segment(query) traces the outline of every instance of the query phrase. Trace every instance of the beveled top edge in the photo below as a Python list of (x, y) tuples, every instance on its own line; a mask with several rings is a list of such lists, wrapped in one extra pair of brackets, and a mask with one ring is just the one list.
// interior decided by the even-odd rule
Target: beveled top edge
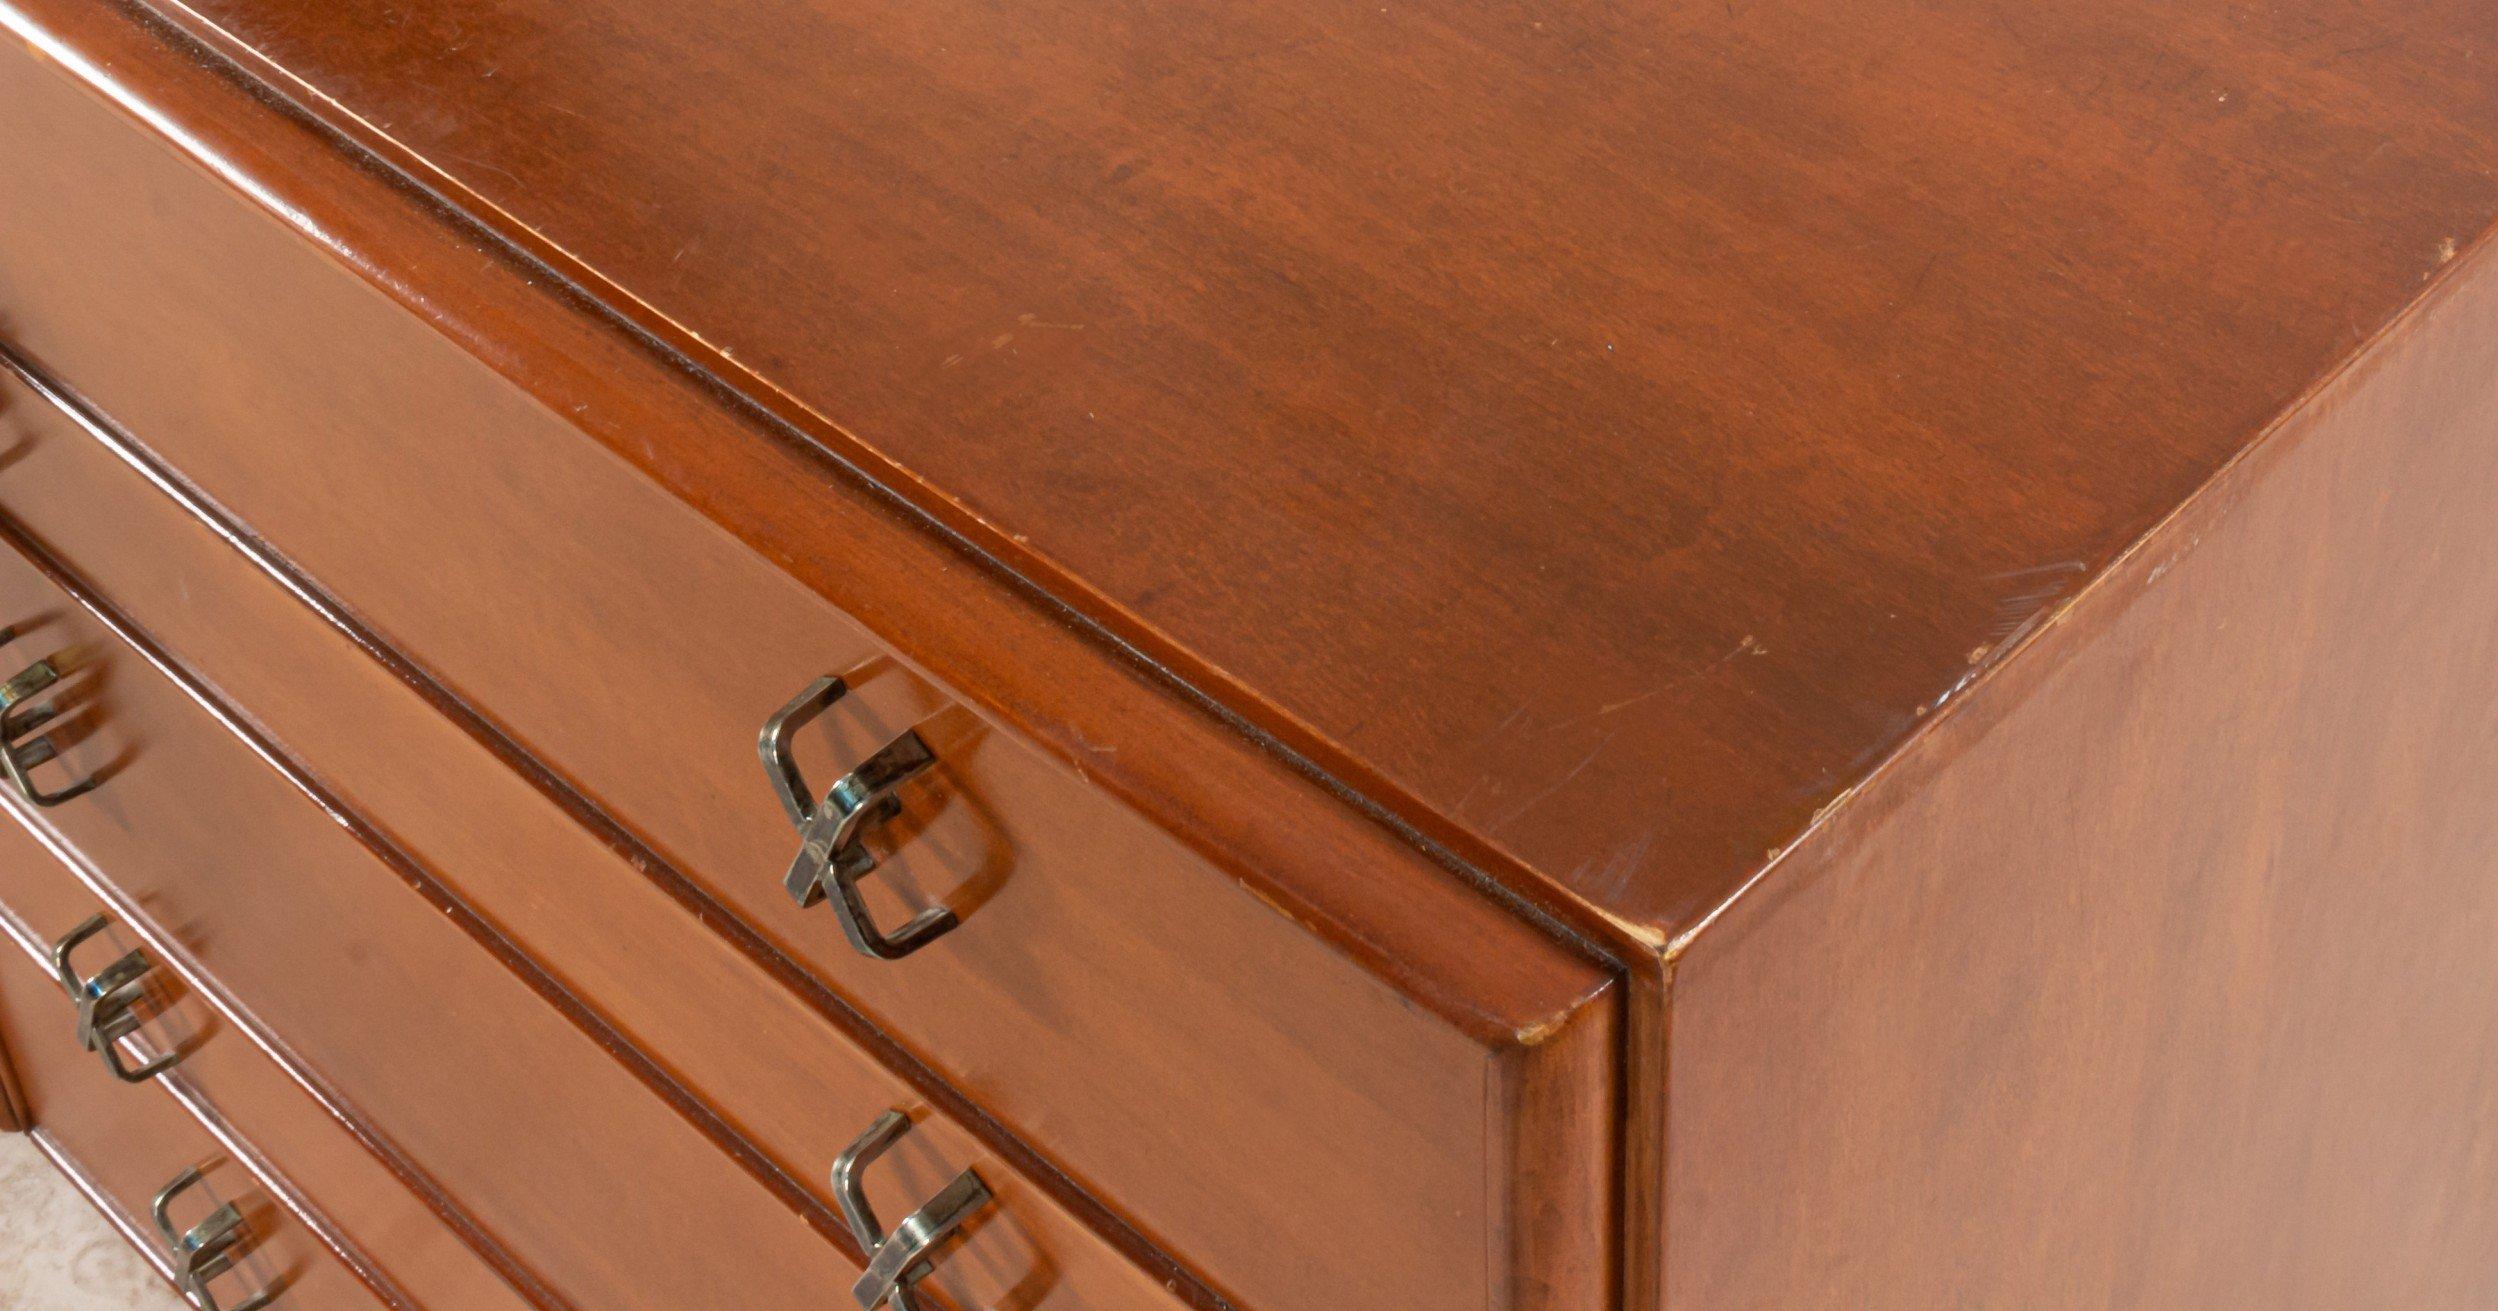
[[(652, 0), (569, 8), (445, 1), (386, 27), (296, 0), (190, 0), (187, 9), (440, 190), (828, 449), (1397, 825), (1585, 933), (1653, 947), (1691, 928), (2396, 316), (2498, 217), (2498, 95), (2473, 59), (2498, 36), (2490, 10), (2448, 0), (2388, 20), (2346, 0), (2294, 0), (2257, 15), (2215, 1), (2039, 4), (2007, 23), (1974, 0), (1866, 5), (1790, 0), (1725, 13), (1553, 10), (1526, 34), (1487, 2), (1330, 27), (1314, 5), (1146, 16), (1091, 6), (822, 8), (755, 0), (689, 28)], [(1323, 110), (1324, 149), (1296, 125)]]

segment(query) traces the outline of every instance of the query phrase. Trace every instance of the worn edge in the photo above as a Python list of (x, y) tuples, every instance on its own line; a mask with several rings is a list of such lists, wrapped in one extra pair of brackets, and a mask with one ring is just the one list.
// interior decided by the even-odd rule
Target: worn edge
[[(198, 61), (277, 113), (327, 140), (449, 227), (475, 239), (558, 301), (568, 314), (625, 336), (644, 357), (700, 389), (740, 424), (802, 456), (830, 480), (852, 487), (1000, 583), (1039, 614), (1082, 637), (1104, 661), (1137, 674), (1254, 750), (1329, 794), (1355, 818), (1380, 828), (1430, 866), (1457, 879), (1574, 953), (1616, 969), (1626, 965), (1626, 944), (1653, 945), (1654, 931), (1602, 911), (1419, 800), (1222, 670), (1178, 644), (984, 520), (948, 511), (954, 501), (838, 424), (655, 311), (592, 267), (458, 182), (454, 176), (358, 117), (255, 48), (179, 0), (115, 0), (168, 37), (197, 47)], [(1016, 736), (1081, 774), (1099, 773), (999, 705), (982, 698), (984, 713), (1013, 725)], [(407, 296), (350, 259), (356, 270), (404, 305)], [(627, 461), (682, 500), (687, 499), (628, 456)], [(280, 211), (280, 217), (302, 229), (308, 216)], [(893, 634), (871, 629), (886, 644), (900, 646)]]
[[(1516, 864), (1498, 849), (1453, 850), (1446, 833), (1435, 836), (1374, 799), (1173, 669), (1171, 664), (1110, 629), (946, 523), (824, 447), (818, 439), (665, 340), (661, 340), (585, 288), (569, 285), (555, 288), (560, 296), (577, 302), (569, 312), (581, 315), (581, 303), (621, 320), (611, 325), (643, 340), (644, 349), (706, 391), (726, 392), (744, 405), (729, 409), (749, 427), (764, 427), (767, 435), (805, 446), (808, 453), (835, 464), (835, 474), (860, 485), (880, 501), (905, 511), (919, 528), (1001, 580), (1052, 619), (1092, 640), (1110, 662), (1144, 672), (1148, 681), (1183, 703), (1179, 713), (1199, 712), (1345, 805), (1353, 822), (1375, 825), (1393, 842), (1414, 852), (1421, 864), (1451, 874), (1558, 945), (1564, 953), (1600, 967), (1606, 979), (1581, 993), (1553, 1016), (1521, 1028), (1487, 1027), (1475, 1016), (1453, 1011), (1442, 1000), (1408, 990), (1406, 979), (1365, 957), (1366, 940), (1330, 941), (1331, 947), (1354, 959), (1390, 987), (1415, 998), (1461, 1030), (1493, 1044), (1489, 1053), (1495, 1060), (1510, 1059), (1540, 1043), (1542, 1032), (1586, 1021), (1593, 1011), (1611, 1011), (1604, 1022), (1616, 1036), (1612, 1095), (1618, 1111), (1644, 1104), (1636, 1094), (1636, 1071), (1648, 1067), (1633, 1055), (1641, 1026), (1629, 1018), (1635, 1005), (1612, 1000), (1627, 991), (1616, 985), (1639, 979), (1657, 959), (1646, 930), (1580, 906), (1529, 899), (1515, 877), (1506, 880), (1489, 871)], [(271, 87), (236, 56), (257, 54), (230, 37), (219, 40), (214, 28), (179, 6), (123, 0), (137, 23), (171, 28), (173, 36), (209, 47), (208, 56), (195, 58), (265, 106), (324, 136), (342, 137), (347, 150), (372, 157), (373, 147)], [(374, 157), (366, 165), (457, 228), (479, 230), (487, 242), (504, 248), (504, 258), (572, 284), (562, 273), (545, 267), (545, 257), (385, 159)], [(70, 61), (55, 59), (108, 102), (139, 119), (230, 186), (238, 184), (223, 165), (196, 158), (199, 149), (150, 120), (129, 98)], [(1613, 1215), (1626, 1220), (1636, 1206), (1624, 1192), (1631, 1187), (1625, 1159), (1641, 1136), (1627, 1131), (1612, 1144)], [(1015, 736), (1083, 776), (1090, 775), (1048, 736), (1021, 730)], [(248, 187), (237, 188), (290, 226), (302, 229), (307, 221)], [(406, 303), (400, 291), (349, 259), (341, 261), (393, 299)], [(1277, 910), (1301, 921), (1310, 917), (1280, 903)], [(326, 250), (330, 244), (318, 232), (306, 234)], [(1249, 886), (1275, 905), (1255, 880)], [(1238, 874), (1237, 868), (1217, 860), (1217, 867)], [(1541, 880), (1528, 879), (1525, 886), (1541, 890)], [(1185, 844), (1196, 845), (1187, 834), (1174, 833)], [(1635, 1240), (1640, 1227), (1624, 1224)], [(888, 633), (877, 632), (879, 640), (892, 643)], [(1625, 1125), (1637, 1117), (1623, 1113)]]
[(1978, 706), (1991, 710), (2001, 673), (2013, 662), (2023, 660), (2046, 637), (2124, 582), (2137, 559), (2165, 550), (2186, 524), (2204, 518), (2245, 472), (2251, 461), (2270, 450), (2304, 420), (2315, 404), (2355, 371), (2368, 365), (2392, 339), (2409, 331), (2473, 277), (2498, 277), (2498, 226), (2492, 226), (2429, 275), (2420, 291), (2316, 378), (2163, 515), (2124, 546), (2068, 596), (2030, 620), (1888, 751), (1862, 776), (1816, 811), (1807, 824), (1736, 888), (1666, 943), (1662, 957), (1669, 970), (1715, 923), (1828, 829), (1832, 820), (1867, 793), (1887, 784), (1938, 727)]

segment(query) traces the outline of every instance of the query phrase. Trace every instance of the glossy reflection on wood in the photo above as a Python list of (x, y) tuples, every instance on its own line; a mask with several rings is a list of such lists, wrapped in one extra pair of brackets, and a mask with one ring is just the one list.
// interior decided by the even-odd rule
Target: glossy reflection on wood
[[(27, 53), (0, 56), (0, 335), (37, 385), (0, 507), (250, 721), (462, 925), (400, 909), (367, 945), (416, 981), (528, 1026), (595, 1127), (556, 1124), (526, 1163), (612, 1179), (620, 1124), (662, 1144), (647, 1170), (735, 1201), (676, 1237), (734, 1292), (787, 1252), (811, 1287), (835, 1278), (820, 1123), (911, 1089), (936, 1108), (897, 1159), (914, 1196), (966, 1159), (1013, 1177), (1014, 1258), (971, 1238), (944, 1288), (1011, 1304), (1527, 1311), (1773, 1304), (2487, 1304), (2494, 1021), (2487, 723), (2498, 587), (2478, 538), (2494, 461), (2498, 10), (2480, 1), (1822, 0), (1636, 7), (856, 3), (485, 0), (0, 0)], [(777, 888), (795, 839), (752, 755), (763, 717), (828, 671), (859, 688), (799, 749), (819, 780), (915, 724), (938, 750), (867, 886), (881, 914), (951, 904), (962, 925), (905, 961), (866, 961)], [(501, 1174), (451, 1110), (412, 1093), (369, 1118), (409, 1129), (549, 1284), (618, 1296), (651, 1229), (551, 1230), (613, 1190)], [(282, 965), (225, 946), (347, 912), (287, 861), (199, 951), (207, 975), (325, 1065), (384, 1057)], [(59, 816), (113, 885), (200, 892), (95, 804)], [(202, 787), (256, 825), (265, 778), (213, 768)], [(428, 1043), (477, 1042), (464, 1016), (398, 1017)], [(517, 1096), (492, 1060), (439, 1098)], [(183, 749), (247, 752), (205, 727)]]
[[(1612, 1262), (1614, 991), (1607, 971), (1442, 874), (1407, 869), (1340, 932), (1390, 956), (1370, 968), (1106, 794), (959, 708), (837, 609), (689, 511), (286, 231), (60, 83), (15, 98), (28, 130), (80, 148), (50, 157), (61, 200), (19, 210), (20, 232), (51, 234), (13, 274), (26, 320), (69, 297), (130, 310), (45, 316), (44, 360), (455, 697), (649, 845), (629, 854), (695, 916), (648, 888), (590, 891), (631, 871), (550, 814), (530, 860), (480, 846), (476, 812), (515, 783), (468, 745), (455, 772), (416, 769), (406, 741), (307, 685), (284, 613), (247, 622), (167, 556), (184, 550), (131, 514), (88, 514), (111, 457), (36, 441), (3, 505), (137, 612), (245, 704), (321, 742), (304, 749), (324, 769), (350, 756), (383, 760), (400, 781), (368, 798), (383, 822), (466, 850), (442, 868), (482, 909), (697, 1083), (710, 1081), (785, 1173), (821, 1189), (822, 1120), (788, 1108), (810, 1103), (800, 1070), (730, 1077), (781, 1052), (780, 1023), (825, 1040), (789, 997), (743, 991), (742, 1024), (655, 980), (700, 960), (731, 971), (735, 954), (683, 936), (699, 918), (796, 988), (854, 1006), (1216, 1288), (1255, 1304), (1353, 1294), (1467, 1304), (1598, 1296)], [(920, 722), (944, 759), (889, 842), (869, 895), (889, 918), (941, 899), (964, 913), (964, 927), (902, 963), (858, 957), (822, 910), (799, 913), (780, 886), (797, 839), (757, 764), (754, 733), (790, 695), (827, 670), (852, 671), (859, 692), (800, 745), (808, 770), (825, 778)], [(1306, 863), (1329, 834), (1271, 810), (1252, 819)], [(593, 919), (540, 893), (549, 867), (587, 870), (566, 884), (608, 912)], [(677, 1011), (663, 1035), (647, 1009), (605, 998), (665, 998)], [(116, 235), (65, 260), (76, 231)], [(819, 526), (840, 543), (857, 510)]]
[[(13, 379), (0, 379), (0, 432), (17, 437), (20, 454), (0, 495), (0, 511), (66, 560), (208, 683), (250, 705), (260, 727), (346, 804), (385, 818), (391, 839), (505, 937), (550, 966), (550, 985), (654, 1055), (647, 1073), (675, 1096), (698, 1099), (725, 1151), (760, 1152), (763, 1181), (809, 1205), (819, 1226), (838, 1226), (825, 1171), (849, 1141), (889, 1108), (919, 1108), (918, 1094), (686, 911), (402, 683), (88, 432)], [(979, 1168), (999, 1201), (930, 1282), (965, 1307), (1168, 1308), (1170, 1294), (991, 1156), (943, 1113), (922, 1111), (906, 1146), (885, 1157), (867, 1181), (880, 1215), (905, 1216), (963, 1167)]]
[(112, 771), (85, 804), (44, 813), (47, 828), (112, 882), (114, 914), (127, 923), (144, 914), (160, 955), (180, 951), (225, 994), (217, 1013), (294, 1053), (305, 1078), (387, 1145), (399, 1167), (457, 1203), (504, 1246), (507, 1271), (544, 1284), (568, 1305), (700, 1304), (721, 1297), (745, 1306), (817, 1307), (846, 1294), (856, 1268), (459, 929), (398, 871), (13, 550), (0, 555), (0, 608), (44, 618), (38, 637), (91, 652), (93, 736), (67, 755), (68, 764)]
[[(198, 1224), (219, 1205), (234, 1205), (243, 1223), (232, 1270), (212, 1280), (209, 1288), (224, 1304), (235, 1305), (257, 1292), (275, 1292), (279, 1306), (371, 1311), (390, 1305), (273, 1196), (267, 1180), (237, 1159), (228, 1145), (159, 1087), (121, 1083), (74, 1039), (60, 987), (20, 944), (0, 934), (0, 1029), (18, 1069), (38, 1144), (170, 1280), (168, 1248), (149, 1216), (154, 1195), (186, 1170), (201, 1170), (202, 1180), (171, 1202), (169, 1212), (182, 1230)], [(0, 860), (49, 860), (7, 815), (0, 818)], [(41, 873), (13, 869), (12, 881)]]
[(671, 1), (451, 0), (390, 10), (326, 0), (183, 0), (268, 65), (275, 85), (491, 215), (729, 378), (776, 399), (824, 441), (1419, 818), (1596, 908), (1670, 936), (1715, 906), (2021, 626), (2073, 594), (2498, 220), (2498, 9), (2482, 0), (2278, 0), (2255, 11), (2221, 0), (1821, 0), (1726, 5), (1191, 3), (739, 0), (690, 25)]
[(2498, 260), (2488, 252), (2065, 616), (1995, 686), (1931, 735), (1683, 957), (1675, 981), (1667, 1278), (1678, 1304), (2475, 1307), (2498, 1298), (2498, 807), (2498, 554), (2489, 549), (2498, 489)]
[[(340, 1232), (383, 1286), (421, 1306), (511, 1311), (530, 1305), (405, 1182), (392, 1176), (381, 1159), (277, 1066), (246, 1032), (220, 1022), (206, 1003), (176, 981), (167, 990), (177, 1001), (165, 1019), (152, 1018), (145, 1031), (182, 1047), (182, 1061), (160, 1084), (132, 1095), (173, 1095), (187, 1106), (204, 1106), (265, 1159)], [(0, 905), (19, 949), (40, 948), (45, 933), (57, 933), (102, 908), (93, 895), (23, 824), (0, 822)], [(127, 926), (117, 926), (105, 940), (117, 949), (138, 945)], [(49, 1040), (59, 1035), (48, 1029), (24, 1041)], [(66, 1013), (54, 1029), (67, 1033)]]

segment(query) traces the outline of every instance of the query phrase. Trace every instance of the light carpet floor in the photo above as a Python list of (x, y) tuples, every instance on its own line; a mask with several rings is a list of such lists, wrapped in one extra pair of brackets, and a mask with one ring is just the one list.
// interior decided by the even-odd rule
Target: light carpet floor
[(130, 1245), (24, 1135), (0, 1132), (0, 1311), (182, 1311), (184, 1304)]

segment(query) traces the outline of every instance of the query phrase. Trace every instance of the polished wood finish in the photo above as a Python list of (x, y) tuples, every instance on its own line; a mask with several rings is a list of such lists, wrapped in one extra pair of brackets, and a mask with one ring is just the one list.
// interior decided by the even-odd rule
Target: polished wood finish
[[(1497, 913), (1503, 891), (1280, 748), (1237, 716), (1119, 648), (1104, 649), (1099, 631), (952, 536), (933, 535), (886, 494), (795, 446), (758, 411), (548, 287), (545, 274), (339, 148), (338, 141), (222, 75), (217, 61), (122, 7), (35, 0), (0, 6), (0, 21), (91, 92), (165, 137), (183, 159), (242, 190), (418, 318), (850, 616), (955, 697), (1076, 770), (1422, 1005), (1478, 1029), (1547, 1024), (1583, 979), (1535, 948)], [(0, 267), (9, 299), (8, 340), (55, 371), (112, 378), (118, 415), (180, 429), (201, 416), (149, 405), (148, 359), (179, 360), (202, 345), (146, 322), (131, 324), (119, 350), (81, 341), (76, 299), (46, 285), (61, 256), (60, 232), (87, 246), (87, 228), (57, 225), (80, 159), (57, 144), (107, 145), (117, 138), (98, 123), (76, 133), (49, 115), (39, 131), (11, 137), (47, 147), (10, 161), (26, 184), (6, 194), (14, 261)], [(145, 188), (127, 196), (143, 206), (161, 203)]]
[[(183, 1044), (181, 1065), (128, 1096), (169, 1096), (250, 1148), (252, 1167), (265, 1188), (299, 1213), (315, 1215), (385, 1300), (396, 1305), (514, 1311), (532, 1305), (461, 1239), (456, 1229), (356, 1136), (357, 1128), (333, 1116), (242, 1031), (227, 1025), (175, 975), (167, 973), (164, 992), (175, 1003), (163, 1017), (152, 1017), (146, 1033)], [(47, 969), (45, 932), (60, 932), (103, 909), (102, 902), (12, 813), (0, 819), (0, 928), (40, 969)], [(66, 1010), (26, 1040), (55, 1041), (67, 1033)], [(119, 947), (148, 946), (126, 926), (115, 925), (107, 939)], [(41, 986), (31, 985), (34, 1011), (44, 1010)]]
[(246, 51), (276, 90), (361, 137), (892, 489), (1390, 806), (1518, 879), (1667, 939), (1716, 907), (2016, 633), (2075, 593), (2498, 221), (2498, 10), (2481, 0), (2276, 0), (2259, 11), (2212, 0), (1793, 0), (1731, 5), (1338, 7), (742, 0), (691, 24), (670, 0), (443, 0), (404, 10), (318, 0), (160, 0)]
[[(174, 1004), (144, 1029), (153, 1039), (180, 1042), (184, 1057), (176, 1069), (122, 1097), (169, 1096), (211, 1126), (230, 1149), (240, 1147), (263, 1189), (320, 1228), (385, 1301), (394, 1305), (495, 1308), (530, 1306), (371, 1153), (242, 1033), (219, 1022), (207, 1004), (190, 998), (179, 979), (168, 974), (163, 985)], [(44, 939), (33, 925), (67, 926), (103, 907), (22, 823), (0, 823), (0, 926), (39, 971), (48, 970)], [(106, 939), (118, 947), (147, 946), (118, 924)], [(57, 1022), (31, 1040), (56, 1041), (66, 1033), (66, 1020)], [(44, 1009), (41, 982), (28, 985), (34, 1011)]]
[[(373, 816), (443, 894), (469, 909), (494, 944), (543, 963), (555, 999), (589, 1017), (602, 1044), (649, 1053), (636, 1070), (718, 1140), (821, 1230), (840, 1231), (826, 1172), (834, 1157), (885, 1109), (918, 1105), (918, 1093), (878, 1065), (855, 1041), (693, 917), (342, 633), (227, 543), (131, 461), (145, 457), (121, 435), (89, 432), (15, 378), (0, 378), (0, 428), (16, 453), (0, 492), (0, 516), (99, 591), (193, 675), (252, 710), (255, 726), (344, 805)], [(1158, 1280), (1110, 1248), (940, 1111), (928, 1111), (868, 1180), (880, 1216), (904, 1216), (966, 1166), (988, 1179), (999, 1210), (951, 1254), (929, 1284), (969, 1308), (1166, 1308), (1175, 1304)], [(1329, 1077), (1326, 1063), (1279, 1052), (1263, 1071), (1243, 1071), (1235, 1082), (1252, 1090)], [(1338, 1158), (1366, 1176), (1402, 1173), (1390, 1139)], [(1332, 1001), (1279, 976), (1270, 990), (1322, 1012)], [(1480, 1118), (1482, 1091), (1443, 1094)], [(1428, 1064), (1435, 1051), (1400, 1049), (1408, 1064)], [(1153, 1059), (1142, 1050), (1108, 1057), (1126, 1065)], [(1480, 1171), (1484, 1161), (1460, 1152), (1452, 1159)]]
[(2498, 489), (2498, 260), (2489, 249), (2035, 639), (2035, 648), (1921, 742), (1683, 956), (1675, 980), (1667, 1278), (1677, 1304), (2474, 1307), (2498, 1301), (2498, 807), (2498, 557), (2489, 547)]
[[(823, 1228), (807, 1139), (740, 1082), (757, 1057), (640, 994), (636, 945), (718, 966), (698, 996), (752, 996), (810, 1059), (852, 1041), (1079, 1225), (1198, 1308), (2235, 1303), (2486, 1304), (2493, 1021), (2485, 789), (2497, 587), (2470, 524), (2490, 495), (2498, 11), (2477, 1), (1821, 0), (1635, 8), (853, 4), (502, 0), (378, 6), (285, 0), (4, 0), (0, 20), (33, 54), (0, 61), (0, 337), (90, 430), (39, 445), (12, 508), (143, 603), (184, 678), (216, 682), (374, 818), (371, 845), (394, 849), (522, 979), (757, 1193)], [(770, 889), (791, 837), (760, 796), (745, 736), (805, 678), (858, 665), (870, 716), (809, 743), (819, 770), (923, 720), (949, 759), (877, 895), (968, 906), (966, 926), (912, 961), (868, 967)], [(105, 450), (159, 482), (140, 541), (116, 543), (63, 504)], [(570, 923), (493, 855), (537, 851), (611, 891), (624, 929)], [(460, 782), (438, 801), (318, 711), (353, 703)], [(153, 582), (187, 515), (227, 541)], [(300, 692), (253, 668), (305, 650)]]
[(197, 982), (222, 1019), (293, 1061), (295, 1076), (361, 1126), (404, 1175), (452, 1201), (494, 1245), (505, 1272), (567, 1306), (708, 1305), (818, 1308), (847, 1293), (857, 1268), (460, 928), (350, 814), (324, 805), (199, 702), (14, 550), (0, 555), (0, 608), (42, 621), (23, 641), (87, 652), (86, 700), (94, 731), (64, 756), (71, 768), (110, 770), (102, 788), (41, 818), (63, 849), (111, 880), (103, 890), (112, 912)]
[[(393, 780), (363, 800), (432, 865), (492, 922), (590, 999), (771, 1153), (776, 1171), (820, 1193), (827, 1121), (806, 1068), (743, 1071), (781, 1059), (775, 1023), (820, 1050), (826, 1030), (744, 976), (719, 1003), (664, 980), (693, 961), (734, 962), (684, 935), (708, 920), (803, 990), (846, 1000), (1219, 1292), (1257, 1307), (1355, 1295), (1456, 1306), (1573, 1305), (1604, 1296), (1613, 1262), (1614, 1000), (1608, 973), (1451, 881), (1420, 889), (1399, 919), (1471, 960), (1465, 996), (1393, 987), (1098, 789), (960, 709), (827, 603), (721, 533), (244, 203), (59, 82), (15, 95), (26, 133), (58, 144), (42, 166), (66, 170), (16, 217), (30, 255), (11, 269), (16, 333), (146, 446), (488, 725), (619, 819), (642, 871), (676, 883), (692, 917), (647, 887), (605, 890), (631, 871), (537, 805), (532, 858), (517, 861), (478, 826), (496, 771), (464, 742), (458, 767), (433, 769), (402, 740), (427, 724), (382, 731), (302, 669), (305, 619), (286, 597), (260, 596), (249, 624), (135, 511), (98, 517), (96, 492), (37, 441), (0, 501), (101, 583), (216, 681), (321, 768), (365, 758)], [(937, 947), (896, 965), (853, 955), (823, 911), (800, 913), (779, 886), (796, 841), (755, 760), (754, 731), (786, 698), (825, 670), (866, 670), (859, 691), (803, 753), (820, 779), (921, 722), (947, 763), (874, 881), (882, 910), (887, 888), (955, 903), (967, 923)], [(599, 913), (543, 895), (549, 870), (586, 869), (574, 886)]]
[[(272, 1287), (287, 1311), (362, 1311), (409, 1306), (387, 1282), (372, 1287), (317, 1235), (312, 1222), (279, 1201), (293, 1190), (211, 1110), (198, 1119), (160, 1088), (122, 1084), (74, 1039), (65, 997), (42, 963), (15, 942), (0, 941), (0, 1031), (22, 1076), (36, 1142), (168, 1280), (174, 1272), (148, 1212), (151, 1198), (185, 1169), (200, 1168), (205, 1178), (173, 1203), (171, 1213), (179, 1225), (195, 1224), (219, 1203), (233, 1203), (242, 1214), (248, 1236), (232, 1271), (214, 1281), (213, 1290), (230, 1303)], [(0, 817), (0, 860), (49, 860), (7, 817)], [(117, 946), (138, 945), (117, 929)], [(10, 870), (13, 885), (24, 871)]]

